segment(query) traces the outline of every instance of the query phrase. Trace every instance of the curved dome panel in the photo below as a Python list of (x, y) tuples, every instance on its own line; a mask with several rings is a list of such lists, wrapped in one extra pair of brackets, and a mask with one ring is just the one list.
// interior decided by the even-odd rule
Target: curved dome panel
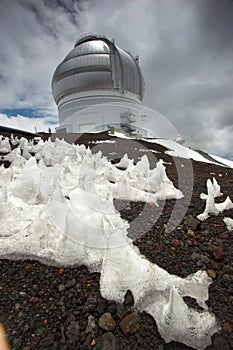
[(108, 45), (104, 42), (100, 40), (91, 40), (93, 41), (89, 42), (82, 43), (77, 46), (75, 46), (73, 50), (68, 54), (64, 60), (64, 61), (72, 58), (78, 56), (82, 55), (95, 54), (106, 54), (106, 53), (110, 54), (110, 51)]
[(64, 97), (68, 100), (72, 100), (74, 95), (69, 95), (82, 93), (82, 95), (88, 96), (90, 91), (94, 94), (98, 95), (98, 91), (107, 90), (108, 94), (122, 96), (128, 92), (133, 95), (135, 100), (141, 101), (144, 94), (144, 80), (137, 60), (127, 52), (119, 48), (112, 42), (106, 38), (95, 35), (90, 35), (84, 37), (77, 42), (73, 50), (67, 55), (63, 61), (57, 68), (53, 76), (52, 83), (52, 90), (55, 101), (59, 105)]
[(74, 58), (67, 61), (65, 61), (60, 65), (57, 67), (56, 74), (54, 74), (53, 83), (58, 81), (64, 78), (65, 77), (84, 72), (105, 71), (111, 71), (110, 59), (109, 55), (101, 55), (94, 54), (92, 55), (86, 55), (75, 57)]
[(95, 71), (97, 72), (86, 72), (77, 74), (73, 74), (62, 79), (61, 79), (55, 84), (53, 92), (57, 97), (58, 102), (62, 97), (72, 94), (76, 92), (80, 92), (90, 90), (90, 85), (92, 90), (99, 90), (97, 89), (106, 90), (111, 90), (111, 72), (101, 72)]

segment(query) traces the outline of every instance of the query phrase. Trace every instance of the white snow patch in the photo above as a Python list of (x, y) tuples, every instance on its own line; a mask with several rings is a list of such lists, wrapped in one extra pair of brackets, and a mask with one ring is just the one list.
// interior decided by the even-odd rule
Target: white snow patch
[(223, 220), (227, 227), (228, 232), (229, 231), (233, 231), (233, 219), (227, 217), (226, 216)]
[(128, 156), (128, 154), (123, 154), (125, 155), (121, 158), (120, 162), (119, 162), (114, 165), (118, 168), (126, 169), (127, 168), (131, 166), (132, 164), (133, 166), (134, 161), (133, 159), (129, 159)]
[(103, 261), (103, 270), (105, 272), (101, 274), (101, 293), (105, 298), (114, 300), (119, 302), (123, 302), (125, 294), (128, 289), (132, 291), (135, 302), (135, 307), (140, 310), (144, 310), (154, 317), (160, 333), (167, 343), (174, 340), (184, 343), (197, 349), (204, 349), (210, 341), (210, 334), (214, 333), (217, 329), (215, 317), (206, 310), (202, 312), (198, 312), (188, 307), (182, 298), (185, 296), (190, 296), (196, 299), (199, 305), (206, 308), (205, 302), (208, 298), (208, 287), (211, 282), (205, 271), (200, 271), (185, 278), (181, 278), (170, 274), (156, 265), (148, 261), (139, 252), (138, 248), (130, 244), (120, 249), (118, 248), (113, 251), (107, 249)]
[[(223, 195), (221, 192), (221, 190), (220, 186), (215, 178), (213, 178), (212, 188), (211, 188), (213, 195), (214, 198), (219, 197)], [(201, 199), (206, 200), (207, 200), (208, 196), (208, 194), (201, 193), (200, 196)], [(207, 185), (208, 187), (208, 183), (207, 181)]]
[[(156, 321), (160, 333), (167, 343), (172, 340), (179, 341), (197, 349), (203, 349), (211, 343), (211, 336), (219, 329), (215, 317), (209, 313), (205, 303), (208, 299), (208, 287), (212, 281), (205, 272), (199, 271), (185, 278), (172, 275), (146, 259), (132, 243), (127, 235), (128, 223), (120, 217), (113, 204), (113, 198), (124, 198), (128, 200), (141, 200), (157, 204), (160, 199), (181, 198), (182, 194), (168, 178), (162, 161), (158, 162), (155, 168), (151, 169), (146, 155), (135, 165), (125, 155), (125, 170), (123, 171), (110, 163), (101, 153), (92, 154), (89, 148), (67, 144), (64, 140), (56, 140), (53, 144), (50, 140), (44, 143), (40, 141), (36, 147), (24, 141), (20, 143), (19, 148), (11, 152), (8, 156), (13, 162), (8, 169), (0, 166), (0, 210), (1, 220), (0, 243), (0, 256), (10, 258), (35, 258), (55, 264), (70, 265), (87, 265), (91, 271), (101, 271), (100, 289), (103, 297), (122, 302), (126, 292), (129, 288), (134, 296), (136, 308), (150, 313)], [(204, 310), (199, 312), (187, 306), (183, 299), (184, 295), (193, 297)], [(29, 152), (33, 149), (37, 156), (26, 159), (20, 155), (20, 148)]]
[(221, 163), (231, 168), (233, 168), (233, 161), (231, 160), (226, 159), (215, 155), (210, 154), (211, 157)]
[(4, 138), (1, 134), (0, 136), (0, 153), (6, 153), (11, 152), (11, 146), (9, 140), (9, 138), (7, 137)]
[(109, 144), (113, 144), (117, 142), (113, 140), (97, 140), (95, 141), (90, 142), (93, 144), (100, 144), (104, 143)]
[(113, 135), (110, 131), (109, 134), (112, 134), (110, 135), (115, 136), (119, 138), (130, 139), (131, 139), (133, 138), (126, 135), (126, 134), (115, 131), (114, 131)]
[[(217, 161), (217, 162), (212, 161), (201, 155), (200, 153), (189, 148), (184, 145), (185, 141), (182, 138), (178, 137), (173, 141), (168, 139), (158, 139), (160, 138), (152, 139), (142, 138), (142, 140), (151, 143), (156, 143), (169, 149), (171, 150), (165, 151), (165, 153), (175, 157), (178, 157), (188, 159), (192, 159), (196, 161), (213, 164), (221, 166), (227, 166), (233, 168), (233, 161), (214, 155), (210, 154), (208, 155)], [(130, 137), (123, 133), (117, 132), (116, 131), (111, 135), (118, 137), (118, 138), (131, 139), (134, 137)], [(150, 150), (151, 152), (156, 153), (160, 153), (160, 152), (152, 150)], [(220, 162), (221, 164), (217, 163)]]
[(171, 150), (165, 151), (165, 153), (171, 155), (169, 156), (179, 157), (187, 159), (191, 159), (202, 162), (209, 163), (211, 163), (218, 164), (207, 159), (197, 152), (182, 145), (174, 141), (166, 139), (142, 139), (145, 141), (159, 144)]
[(211, 215), (217, 216), (219, 213), (225, 211), (223, 210), (228, 210), (233, 208), (233, 204), (229, 196), (228, 196), (224, 202), (220, 203), (215, 203), (215, 198), (221, 196), (222, 194), (220, 191), (220, 187), (214, 177), (212, 183), (210, 179), (207, 180), (207, 195), (202, 193), (200, 196), (202, 200), (203, 199), (206, 200), (206, 206), (204, 212), (198, 215), (197, 217), (200, 221), (204, 221), (205, 220)]
[(179, 144), (184, 145), (185, 144), (185, 140), (180, 136), (178, 136), (174, 139), (174, 143), (175, 142)]

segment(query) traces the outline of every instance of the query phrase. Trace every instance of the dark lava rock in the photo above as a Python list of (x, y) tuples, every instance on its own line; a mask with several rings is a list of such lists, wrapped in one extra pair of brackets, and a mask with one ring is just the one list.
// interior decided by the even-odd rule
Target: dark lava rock
[(100, 317), (106, 310), (106, 304), (104, 300), (100, 299), (98, 302), (96, 309), (97, 312)]
[(58, 291), (61, 292), (63, 292), (65, 290), (65, 286), (62, 284), (61, 283), (58, 287)]
[(74, 320), (75, 322), (75, 318), (74, 314), (73, 314), (70, 312), (69, 311), (67, 318), (67, 323), (69, 324), (73, 322)]
[(65, 288), (70, 288), (75, 286), (76, 284), (76, 280), (74, 279), (72, 279), (66, 283)]
[(78, 322), (75, 321), (73, 322), (68, 326), (66, 331), (66, 335), (69, 341), (74, 342), (76, 342), (80, 337), (80, 326)]
[(184, 221), (184, 225), (186, 226), (187, 230), (189, 229), (195, 232), (200, 225), (200, 221), (197, 219), (189, 215)]
[(31, 350), (31, 349), (30, 345), (27, 345), (23, 347), (22, 350)]
[(221, 260), (223, 259), (225, 254), (224, 251), (224, 247), (222, 245), (218, 246), (212, 245), (210, 248), (210, 250), (214, 260), (217, 261)]
[(97, 297), (95, 295), (91, 294), (90, 294), (87, 299), (85, 305), (83, 309), (84, 312), (94, 312), (97, 305)]
[(44, 338), (40, 341), (39, 345), (41, 349), (44, 348), (48, 347), (52, 345), (53, 345), (54, 341), (54, 335), (50, 333), (49, 335)]
[(98, 335), (98, 330), (96, 325), (94, 316), (93, 315), (89, 315), (88, 318), (87, 326), (85, 330), (85, 331), (86, 334), (90, 333), (93, 338), (97, 336), (95, 335)]
[(214, 336), (213, 345), (213, 349), (216, 350), (230, 350), (230, 347), (227, 340), (222, 336), (220, 335), (216, 335)]
[(98, 350), (118, 350), (118, 346), (117, 346), (115, 337), (114, 336), (111, 332), (104, 333), (101, 337), (97, 338), (95, 349)]
[(114, 330), (116, 327), (116, 323), (113, 318), (111, 314), (112, 313), (106, 312), (108, 313), (105, 313), (100, 317), (98, 321), (98, 325), (103, 329), (109, 331), (114, 331)]
[(134, 305), (134, 298), (132, 292), (129, 290), (128, 289), (125, 295), (124, 304), (126, 306), (130, 306), (130, 307)]
[(125, 317), (123, 319), (120, 323), (120, 326), (122, 330), (125, 335), (130, 335), (135, 333), (138, 332), (138, 331), (140, 327), (140, 318), (137, 312), (133, 312)]
[(211, 261), (210, 260), (206, 255), (200, 255), (200, 257), (199, 258), (202, 263), (207, 264)]
[(15, 348), (19, 349), (22, 343), (22, 337), (17, 338), (15, 339), (13, 344)]
[(116, 315), (120, 320), (124, 317), (125, 317), (126, 313), (127, 313), (124, 306), (122, 304), (118, 303), (116, 309), (115, 313)]

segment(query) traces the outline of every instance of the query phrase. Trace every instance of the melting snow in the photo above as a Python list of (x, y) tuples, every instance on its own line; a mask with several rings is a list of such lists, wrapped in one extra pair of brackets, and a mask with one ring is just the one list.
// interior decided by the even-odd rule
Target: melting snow
[(110, 135), (115, 136), (121, 138), (127, 139), (131, 139), (133, 138), (128, 136), (124, 133), (122, 133), (120, 132), (114, 131), (114, 133), (109, 132)]
[(144, 139), (144, 141), (156, 143), (161, 145), (169, 149), (169, 150), (164, 152), (166, 153), (173, 157), (179, 157), (187, 159), (192, 159), (198, 161), (209, 163), (215, 163), (210, 161), (197, 152), (182, 145), (177, 143), (177, 142), (167, 139)]
[(3, 153), (7, 153), (11, 151), (11, 147), (10, 144), (9, 139), (8, 137), (4, 138), (3, 139), (2, 135), (0, 135), (0, 152)]
[(101, 143), (113, 144), (117, 142), (113, 140), (94, 140), (96, 141), (91, 141), (92, 144), (103, 144)]
[(215, 155), (210, 155), (212, 158), (225, 165), (231, 168), (233, 168), (233, 161), (231, 160), (226, 159)]
[[(208, 298), (208, 287), (212, 281), (204, 271), (198, 271), (194, 274), (183, 278), (173, 275), (147, 260), (133, 244), (127, 235), (128, 223), (122, 219), (112, 203), (114, 198), (152, 202), (158, 205), (159, 201), (172, 198), (179, 199), (182, 194), (167, 177), (163, 162), (159, 161), (154, 169), (150, 169), (148, 158), (144, 155), (136, 165), (125, 155), (119, 163), (113, 166), (101, 153), (92, 154), (88, 147), (71, 145), (57, 139), (54, 143), (41, 141), (35, 146), (21, 139), (19, 146), (7, 156), (12, 162), (9, 168), (0, 167), (0, 185), (1, 189), (0, 200), (1, 229), (0, 238), (0, 256), (11, 258), (35, 258), (54, 264), (70, 265), (85, 264), (93, 271), (101, 271), (100, 289), (104, 298), (122, 302), (128, 288), (133, 292), (136, 309), (146, 311), (154, 317), (160, 333), (167, 343), (172, 340), (182, 342), (197, 349), (203, 349), (210, 344), (212, 334), (219, 329), (215, 317), (209, 313), (205, 302)], [(195, 298), (200, 306), (204, 308), (202, 312), (189, 308), (183, 300), (184, 295)], [(209, 186), (208, 198), (220, 193), (216, 185)], [(33, 150), (35, 157), (30, 157)], [(118, 168), (125, 167), (124, 171)], [(23, 152), (21, 156), (20, 148)]]
[(207, 180), (207, 194), (202, 193), (199, 198), (206, 200), (206, 205), (205, 209), (203, 213), (198, 215), (197, 218), (202, 221), (206, 220), (210, 215), (214, 215), (215, 216), (219, 215), (219, 213), (225, 211), (223, 210), (228, 210), (233, 208), (233, 204), (229, 196), (228, 196), (224, 202), (220, 203), (215, 203), (215, 198), (221, 196), (222, 194), (220, 191), (220, 187), (215, 178), (213, 178), (213, 182), (212, 183), (210, 179)]
[(233, 219), (227, 217), (226, 216), (223, 220), (227, 227), (228, 231), (233, 231)]

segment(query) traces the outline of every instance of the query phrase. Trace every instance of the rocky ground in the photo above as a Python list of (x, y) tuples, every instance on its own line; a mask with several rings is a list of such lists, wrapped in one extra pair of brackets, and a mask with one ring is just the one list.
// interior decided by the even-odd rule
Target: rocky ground
[[(90, 273), (86, 266), (78, 266), (71, 268), (47, 266), (35, 261), (12, 261), (4, 259), (0, 261), (0, 319), (6, 329), (12, 350), (47, 349), (70, 350), (74, 349), (125, 350), (137, 349), (170, 350), (191, 350), (191, 348), (179, 343), (173, 342), (166, 344), (157, 331), (156, 324), (151, 316), (144, 312), (140, 313), (134, 309), (133, 295), (128, 291), (123, 305), (103, 299), (99, 292), (99, 273)], [(184, 277), (200, 269), (205, 270), (214, 281), (210, 287), (208, 304), (210, 311), (215, 314), (221, 326), (221, 330), (212, 337), (212, 343), (206, 350), (226, 350), (233, 349), (233, 334), (232, 330), (233, 316), (233, 282), (232, 249), (233, 237), (232, 232), (228, 232), (222, 219), (226, 216), (233, 218), (233, 210), (226, 211), (216, 217), (211, 217), (202, 223), (195, 218), (202, 212), (206, 203), (199, 198), (200, 192), (206, 192), (206, 180), (215, 176), (224, 195), (218, 199), (221, 203), (228, 194), (233, 201), (233, 169), (214, 165), (181, 159), (173, 159), (164, 152), (165, 148), (138, 142), (137, 145), (126, 140), (119, 140), (114, 144), (98, 144), (85, 137), (82, 141), (92, 147), (95, 153), (100, 149), (114, 162), (126, 152), (136, 159), (145, 153), (149, 156), (151, 163), (155, 163), (161, 157), (167, 162), (167, 172), (170, 178), (183, 192), (185, 197), (177, 201), (171, 200), (160, 204), (159, 208), (143, 203), (126, 203), (122, 201), (116, 201), (115, 206), (120, 211), (123, 218), (132, 223), (129, 233), (140, 250), (150, 261), (159, 265), (170, 273)], [(197, 309), (195, 301), (191, 298), (186, 298), (186, 303)], [(151, 148), (160, 153), (151, 152)], [(170, 219), (172, 212), (176, 214)]]

